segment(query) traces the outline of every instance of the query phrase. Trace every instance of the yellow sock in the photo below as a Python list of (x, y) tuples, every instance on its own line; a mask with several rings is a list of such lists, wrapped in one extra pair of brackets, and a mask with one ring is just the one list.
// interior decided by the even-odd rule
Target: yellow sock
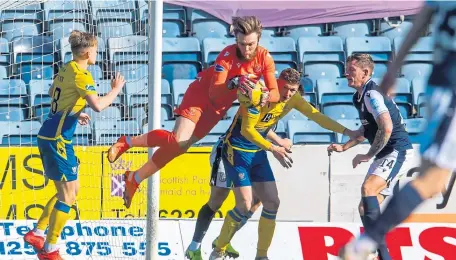
[(225, 251), (227, 247), (235, 233), (238, 229), (240, 225), (241, 221), (244, 216), (235, 208), (234, 209), (228, 212), (225, 218), (224, 223), (222, 227), (221, 232), (217, 240), (216, 246), (216, 250), (219, 251)]
[(57, 200), (57, 198), (55, 194), (48, 202), (44, 208), (42, 213), (37, 223), (37, 224), (36, 228), (40, 230), (46, 230), (47, 227), (49, 223), (49, 219), (52, 211)]
[(271, 244), (275, 229), (276, 221), (276, 216), (277, 212), (274, 212), (263, 209), (261, 217), (259, 222), (258, 233), (258, 238), (257, 253), (256, 257), (267, 257), (267, 252)]
[(46, 243), (49, 244), (56, 244), (59, 237), (66, 223), (70, 216), (69, 212), (71, 207), (67, 204), (63, 202), (58, 200), (55, 204), (52, 212), (50, 216), (48, 233), (46, 239)]

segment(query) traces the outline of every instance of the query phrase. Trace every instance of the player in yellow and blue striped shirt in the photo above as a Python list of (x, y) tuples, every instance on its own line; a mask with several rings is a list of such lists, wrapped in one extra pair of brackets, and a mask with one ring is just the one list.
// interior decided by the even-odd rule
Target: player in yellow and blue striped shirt
[(299, 88), (300, 78), (299, 72), (290, 68), (281, 72), (278, 82), (280, 101), (276, 103), (269, 103), (262, 107), (248, 107), (241, 105), (237, 114), (225, 137), (222, 158), (225, 168), (227, 183), (232, 183), (237, 206), (226, 215), (224, 224), (217, 241), (216, 246), (209, 259), (212, 260), (223, 259), (226, 247), (237, 230), (242, 220), (249, 211), (252, 204), (252, 188), (263, 204), (263, 209), (259, 223), (259, 229), (256, 260), (268, 260), (267, 252), (272, 240), (275, 227), (275, 220), (279, 205), (279, 198), (274, 176), (267, 157), (267, 151), (271, 151), (277, 160), (286, 168), (291, 167), (292, 161), (289, 155), (291, 148), (276, 146), (265, 138), (269, 130), (284, 116), (294, 108), (324, 128), (356, 138), (361, 134), (356, 131), (351, 131), (318, 111), (297, 93)]
[[(86, 101), (93, 110), (100, 112), (111, 104), (118, 95), (125, 84), (124, 78), (118, 73), (111, 84), (112, 89), (105, 97), (98, 97), (92, 75), (87, 69), (89, 65), (95, 64), (97, 53), (97, 39), (93, 34), (73, 30), (69, 38), (73, 55), (73, 60), (63, 66), (55, 78), (49, 93), (52, 98), (51, 109), (38, 134), (38, 146), (46, 177), (54, 181), (57, 192), (49, 201), (45, 207), (35, 229), (29, 232), (24, 236), (24, 240), (35, 248), (38, 253), (38, 258), (42, 260), (58, 260), (62, 259), (56, 246), (58, 238), (70, 215), (70, 209), (74, 202), (79, 188), (78, 173), (79, 164), (75, 155), (72, 143), (72, 138), (78, 122), (83, 125), (87, 124), (90, 119), (88, 115), (82, 112), (86, 105)], [(49, 224), (49, 229), (45, 239), (45, 230)]]

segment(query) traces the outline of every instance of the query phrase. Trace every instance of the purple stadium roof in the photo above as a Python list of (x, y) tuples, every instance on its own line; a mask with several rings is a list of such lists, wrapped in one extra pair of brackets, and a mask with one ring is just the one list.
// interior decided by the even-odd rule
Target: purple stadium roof
[(223, 20), (228, 23), (231, 23), (231, 17), (236, 16), (255, 15), (261, 20), (264, 27), (285, 26), (324, 23), (347, 21), (375, 18), (392, 17), (402, 15), (409, 15), (416, 14), (422, 5), (423, 1), (412, 0), (406, 1), (377, 0), (365, 1), (282, 1), (278, 0), (274, 1), (268, 0), (264, 1), (220, 1), (214, 0), (210, 1), (188, 0), (190, 1), (172, 0), (164, 0), (167, 3), (191, 7), (203, 10)]

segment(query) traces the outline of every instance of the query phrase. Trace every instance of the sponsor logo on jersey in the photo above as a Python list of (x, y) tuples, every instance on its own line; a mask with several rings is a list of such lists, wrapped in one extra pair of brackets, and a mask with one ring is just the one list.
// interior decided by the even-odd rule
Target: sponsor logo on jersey
[(92, 85), (86, 85), (85, 89), (89, 91), (96, 91), (95, 87)]
[(223, 72), (224, 71), (224, 67), (218, 64), (216, 64), (215, 67), (215, 71), (218, 72)]
[(370, 103), (372, 108), (374, 109), (372, 110), (378, 110), (378, 109), (380, 105), (378, 101), (379, 100), (374, 99), (370, 99)]
[(228, 55), (230, 54), (227, 50), (224, 55), (224, 57), (230, 56)]
[(250, 107), (252, 108), (248, 108), (248, 112), (255, 115), (259, 114), (259, 110), (255, 107)]

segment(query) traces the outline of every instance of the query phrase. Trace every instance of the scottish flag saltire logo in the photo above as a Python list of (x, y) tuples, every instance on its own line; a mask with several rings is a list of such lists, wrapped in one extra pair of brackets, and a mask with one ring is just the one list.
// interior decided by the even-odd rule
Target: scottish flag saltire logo
[(122, 197), (125, 187), (124, 176), (122, 175), (114, 175), (116, 176), (111, 176), (111, 196), (115, 196)]

